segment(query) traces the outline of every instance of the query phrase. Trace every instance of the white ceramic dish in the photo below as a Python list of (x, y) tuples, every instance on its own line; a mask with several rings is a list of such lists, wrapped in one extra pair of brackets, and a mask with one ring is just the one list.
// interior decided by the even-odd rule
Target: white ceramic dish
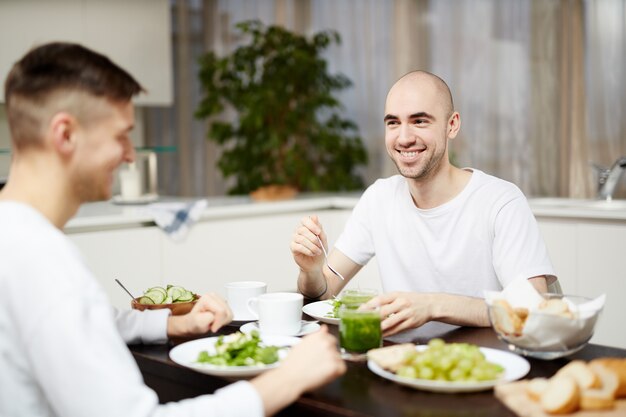
[(329, 324), (338, 325), (340, 321), (338, 318), (326, 317), (332, 312), (333, 308), (330, 300), (324, 300), (306, 304), (302, 309), (304, 313), (322, 322)]
[[(169, 354), (171, 360), (178, 364), (189, 368), (199, 372), (211, 375), (240, 378), (252, 377), (270, 369), (277, 367), (282, 359), (287, 355), (287, 349), (280, 349), (279, 354), (280, 360), (274, 364), (259, 366), (219, 366), (197, 362), (197, 358), (199, 353), (206, 350), (210, 353), (215, 353), (214, 347), (219, 337), (210, 337), (183, 343), (173, 348)], [(261, 340), (265, 345), (269, 345), (285, 347), (292, 346), (300, 342), (300, 338), (284, 336), (261, 336)]]
[(126, 198), (120, 195), (113, 196), (112, 201), (114, 204), (125, 205), (129, 205), (146, 204), (154, 202), (158, 200), (159, 196), (156, 194), (144, 194), (136, 198)]
[[(302, 320), (302, 326), (299, 332), (295, 336), (303, 336), (314, 332), (320, 329), (320, 325), (317, 323), (309, 322)], [(245, 334), (248, 334), (254, 330), (258, 330), (261, 335), (262, 333), (260, 330), (258, 322), (254, 321), (246, 324), (240, 327), (240, 331)]]
[[(487, 348), (480, 348), (488, 361), (501, 365), (505, 369), (503, 374), (499, 379), (491, 381), (473, 382), (457, 382), (437, 381), (400, 377), (395, 374), (385, 370), (372, 361), (368, 360), (368, 368), (377, 375), (402, 385), (408, 386), (413, 388), (432, 392), (445, 393), (457, 393), (474, 392), (488, 390), (501, 383), (513, 381), (521, 378), (527, 374), (530, 369), (530, 365), (527, 360), (515, 354), (500, 350)], [(420, 345), (415, 348), (420, 351), (426, 349), (427, 345)]]
[(256, 317), (251, 314), (243, 316), (241, 316), (234, 317), (231, 322), (247, 322), (254, 321), (258, 320), (258, 317)]

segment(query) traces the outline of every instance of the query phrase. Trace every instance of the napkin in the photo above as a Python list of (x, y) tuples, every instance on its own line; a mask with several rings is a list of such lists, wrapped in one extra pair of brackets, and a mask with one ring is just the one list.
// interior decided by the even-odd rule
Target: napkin
[(174, 241), (180, 241), (184, 239), (192, 225), (197, 221), (208, 204), (206, 198), (189, 203), (168, 203), (170, 202), (149, 204), (146, 209), (153, 218), (156, 224)]
[(538, 308), (543, 298), (527, 279), (520, 279), (512, 282), (502, 292), (484, 291), (485, 299), (488, 305), (492, 305), (496, 300), (504, 299), (514, 308), (522, 307), (528, 309), (529, 313), (520, 336), (506, 335), (507, 340), (519, 347), (534, 350), (565, 350), (586, 342), (592, 335), (599, 311), (603, 308), (606, 298), (605, 294), (587, 302), (576, 304), (565, 295), (563, 299), (567, 304), (574, 318), (539, 312)]

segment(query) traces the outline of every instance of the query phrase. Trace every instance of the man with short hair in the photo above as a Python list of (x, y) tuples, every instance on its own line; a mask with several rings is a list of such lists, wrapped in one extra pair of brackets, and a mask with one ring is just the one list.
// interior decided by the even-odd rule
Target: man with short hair
[(326, 236), (316, 216), (305, 217), (296, 230), (291, 242), (292, 254), (300, 269), (297, 286), (303, 294), (312, 298), (328, 298), (337, 294), (375, 254), (385, 293), (373, 299), (365, 306), (380, 306), (384, 336), (391, 335), (435, 320), (456, 325), (489, 326), (487, 307), (483, 299), (483, 290), (500, 290), (515, 279), (527, 279), (541, 292), (547, 291), (547, 276), (551, 282), (555, 280), (553, 269), (533, 215), (523, 194), (515, 185), (471, 168), (457, 168), (449, 162), (448, 141), (455, 138), (461, 126), (460, 114), (455, 111), (450, 91), (443, 79), (424, 71), (415, 71), (404, 76), (393, 85), (387, 96), (384, 119), (386, 149), (401, 175), (378, 180), (364, 192), (329, 256), (328, 263), (345, 277), (345, 281), (337, 279), (325, 265), (317, 235), (326, 245)]
[(5, 82), (5, 101), (13, 147), (9, 181), (0, 194), (0, 288), (3, 298), (0, 309), (0, 416), (62, 416), (66, 417), (105, 416), (258, 416), (273, 414), (298, 398), (303, 392), (325, 384), (345, 371), (333, 337), (324, 329), (306, 338), (292, 350), (282, 364), (252, 380), (238, 382), (217, 392), (177, 403), (159, 405), (156, 394), (143, 383), (141, 374), (124, 342), (163, 342), (170, 336), (200, 335), (217, 330), (232, 319), (232, 313), (224, 301), (214, 293), (201, 297), (191, 312), (183, 316), (170, 316), (169, 310), (119, 312), (112, 308), (103, 290), (85, 265), (77, 249), (61, 231), (83, 202), (109, 199), (115, 170), (123, 162), (132, 162), (136, 154), (128, 136), (134, 122), (132, 98), (143, 89), (129, 74), (105, 57), (76, 44), (52, 43), (33, 49), (14, 65)]

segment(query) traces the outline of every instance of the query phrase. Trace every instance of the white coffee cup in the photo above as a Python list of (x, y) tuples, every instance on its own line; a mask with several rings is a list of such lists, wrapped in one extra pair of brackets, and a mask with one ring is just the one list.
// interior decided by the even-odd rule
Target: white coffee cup
[(123, 169), (119, 171), (120, 183), (120, 193), (123, 198), (128, 199), (134, 199), (139, 198), (142, 194), (142, 186), (141, 173), (137, 168), (134, 163), (130, 163), (127, 169)]
[(225, 284), (227, 301), (234, 315), (234, 320), (240, 320), (253, 319), (255, 318), (248, 309), (248, 301), (250, 298), (258, 296), (265, 293), (267, 289), (267, 283), (259, 281), (238, 281)]
[(281, 335), (295, 335), (299, 333), (301, 329), (301, 321), (303, 302), (303, 296), (298, 293), (279, 293), (268, 293), (249, 299), (247, 304), (249, 311), (258, 317), (260, 330), (262, 334)]

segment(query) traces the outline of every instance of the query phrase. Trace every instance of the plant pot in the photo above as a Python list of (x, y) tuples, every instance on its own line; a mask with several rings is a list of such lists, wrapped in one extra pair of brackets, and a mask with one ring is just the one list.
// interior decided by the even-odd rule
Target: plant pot
[(268, 185), (259, 188), (249, 194), (253, 201), (275, 201), (293, 199), (297, 195), (298, 191), (295, 187), (288, 185)]

